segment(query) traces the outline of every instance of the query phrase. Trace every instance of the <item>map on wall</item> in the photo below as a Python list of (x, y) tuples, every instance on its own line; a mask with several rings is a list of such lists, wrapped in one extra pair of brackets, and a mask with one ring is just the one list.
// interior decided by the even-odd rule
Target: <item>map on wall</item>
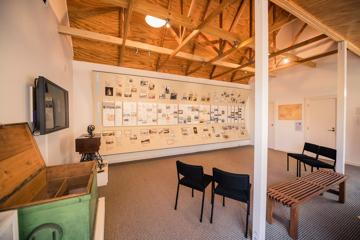
[(217, 81), (208, 81), (214, 84), (207, 84), (120, 74), (100, 72), (95, 72), (94, 85), (94, 116), (96, 129), (102, 134), (100, 154), (109, 154), (124, 153), (148, 150), (168, 148), (248, 139), (247, 122), (247, 103), (250, 90), (242, 88), (239, 84), (227, 84), (230, 86), (217, 85)]
[(278, 115), (279, 120), (302, 120), (302, 104), (288, 104), (286, 105), (279, 105), (278, 107), (278, 111), (279, 117)]

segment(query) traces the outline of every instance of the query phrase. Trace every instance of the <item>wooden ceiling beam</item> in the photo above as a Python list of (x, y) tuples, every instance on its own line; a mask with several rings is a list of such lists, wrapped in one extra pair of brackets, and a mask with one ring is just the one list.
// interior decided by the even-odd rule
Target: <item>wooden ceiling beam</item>
[[(180, 25), (185, 27), (188, 29), (193, 30), (198, 28), (198, 24), (197, 26), (192, 19), (184, 15), (179, 14), (173, 11), (170, 11), (165, 8), (143, 0), (136, 0), (134, 4), (134, 11), (144, 15), (149, 15), (160, 18), (164, 19), (168, 19), (170, 24)], [(80, 8), (72, 9), (72, 11), (77, 12), (87, 12), (83, 8), (88, 10), (95, 7), (99, 7), (100, 2), (102, 7), (106, 6), (111, 7), (119, 7), (126, 8), (128, 5), (128, 0), (98, 0), (95, 5), (91, 3), (92, 1), (75, 0), (81, 3), (77, 4), (83, 7)], [(233, 33), (214, 27), (205, 25), (201, 30), (201, 32), (211, 35), (215, 37), (224, 39), (231, 42), (240, 41), (241, 39), (238, 34)], [(237, 1), (233, 0), (231, 1)]]
[(296, 61), (298, 63), (302, 63), (311, 61), (317, 59), (332, 55), (337, 53), (338, 51), (339, 50), (334, 50), (332, 51), (331, 51), (320, 54), (306, 58)]
[(124, 57), (125, 51), (126, 42), (128, 34), (128, 31), (132, 15), (133, 11), (134, 3), (135, 0), (129, 0), (128, 7), (127, 5), (126, 11), (124, 23), (124, 27), (123, 36), (122, 35), (123, 42), (121, 46), (121, 50), (120, 54), (119, 65), (122, 65)]
[(197, 27), (197, 28), (192, 31), (182, 42), (173, 52), (168, 58), (169, 61), (172, 57), (173, 57), (188, 43), (199, 34), (202, 29), (209, 24), (210, 24), (213, 19), (217, 16), (227, 7), (237, 0), (227, 0), (225, 1), (205, 18)]
[(324, 39), (328, 37), (324, 34), (322, 34), (317, 36), (294, 45), (275, 52), (270, 54), (269, 57), (270, 58), (277, 56), (282, 54), (293, 50), (310, 44)]
[[(300, 64), (305, 62), (314, 60), (322, 58), (327, 56), (332, 55), (337, 53), (337, 50), (333, 50), (331, 51), (315, 55), (298, 61), (292, 62), (288, 64), (281, 65), (280, 67), (274, 68), (269, 70), (269, 72), (274, 72), (283, 69), (289, 68)], [(250, 74), (234, 80), (234, 82), (237, 82), (244, 79), (249, 78), (254, 76), (253, 72), (252, 74)]]
[(338, 33), (334, 30), (326, 25), (317, 18), (311, 14), (294, 2), (290, 0), (270, 0), (277, 5), (295, 16), (313, 28), (319, 31), (320, 32), (325, 34), (331, 38), (336, 41), (343, 41), (343, 40), (348, 42), (348, 49), (349, 49), (353, 52), (359, 56), (360, 56), (360, 47), (357, 46), (344, 36)]
[[(217, 51), (218, 56), (214, 57), (210, 61), (203, 64), (199, 66), (188, 72), (189, 75), (193, 74), (199, 70), (203, 67), (211, 64), (215, 62), (220, 61), (227, 57), (232, 53), (237, 50), (237, 48), (233, 46), (233, 47), (224, 52), (223, 52), (226, 42), (221, 42), (221, 38), (219, 41), (219, 50)], [(230, 26), (228, 31), (231, 32), (237, 24), (243, 11), (245, 4), (244, 5), (244, 0), (242, 0), (239, 4), (237, 11)], [(222, 17), (220, 15), (219, 23), (221, 29), (222, 27)], [(213, 69), (211, 74), (210, 75), (210, 80), (212, 77), (215, 69)], [(253, 68), (248, 70), (253, 71)]]
[[(123, 45), (123, 39), (118, 37), (113, 36), (76, 28), (60, 25), (59, 24), (58, 31), (61, 34), (78, 38), (90, 40), (100, 42), (108, 43), (116, 45)], [(126, 42), (126, 47), (133, 48), (137, 48), (143, 50), (162, 54), (169, 55), (174, 51), (171, 49), (157, 46), (128, 39)], [(192, 61), (202, 62), (206, 62), (210, 60), (210, 58), (191, 54), (184, 52), (177, 52), (176, 57)], [(241, 65), (233, 63), (222, 61), (217, 61), (214, 65), (230, 68), (236, 68)]]
[[(285, 53), (298, 48), (302, 47), (321, 40), (326, 38), (328, 37), (324, 34), (320, 35), (315, 37), (304, 41), (289, 47), (275, 52), (270, 54), (269, 57), (269, 59)], [(214, 78), (219, 77), (224, 75), (229, 74), (242, 69), (245, 67), (247, 67), (255, 63), (254, 61), (251, 61), (247, 63), (242, 65), (237, 68), (231, 69), (219, 74), (215, 76), (214, 77)]]
[[(191, 74), (197, 71), (203, 67), (204, 66), (215, 63), (219, 61), (221, 61), (226, 58), (230, 55), (237, 50), (242, 48), (248, 46), (254, 42), (254, 37), (251, 37), (246, 40), (237, 45), (236, 45), (232, 48), (231, 48), (210, 60), (210, 61), (205, 63), (190, 71), (189, 74)], [(289, 17), (274, 24), (271, 28), (269, 32), (269, 34), (273, 33), (273, 32), (278, 30), (283, 26), (288, 24), (296, 20), (296, 18), (290, 17)], [(241, 70), (242, 68), (236, 69), (238, 70), (233, 69), (226, 71), (215, 76), (213, 77), (215, 78), (223, 75), (232, 73), (235, 71)], [(247, 71), (253, 72), (254, 70), (253, 68), (247, 67), (246, 70)], [(252, 35), (251, 32), (250, 35)]]
[(245, 3), (244, 5), (245, 0), (241, 0), (241, 1), (238, 7), (232, 22), (231, 23), (229, 28), (229, 32), (232, 32), (237, 24), (238, 24), (241, 18), (243, 12), (245, 8)]
[[(165, 38), (168, 30), (169, 29), (171, 33), (172, 33), (176, 40), (179, 41), (178, 37), (171, 25), (170, 28), (162, 28), (162, 30), (160, 40), (160, 47), (163, 47)], [(161, 54), (158, 54), (155, 64), (155, 71), (158, 71), (159, 66), (160, 62)], [(168, 10), (171, 10), (172, 2), (172, 0), (168, 0)], [(174, 35), (175, 33), (175, 37)]]

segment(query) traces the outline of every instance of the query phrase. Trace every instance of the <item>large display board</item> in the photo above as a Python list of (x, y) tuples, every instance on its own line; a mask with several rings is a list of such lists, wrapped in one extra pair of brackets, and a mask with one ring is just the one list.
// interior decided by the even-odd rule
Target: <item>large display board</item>
[(217, 85), (215, 80), (208, 84), (139, 76), (101, 72), (94, 72), (94, 118), (97, 132), (101, 132), (102, 138), (100, 153), (104, 155), (122, 153), (205, 144), (248, 139), (247, 118), (247, 107), (250, 90), (236, 86), (232, 87)]

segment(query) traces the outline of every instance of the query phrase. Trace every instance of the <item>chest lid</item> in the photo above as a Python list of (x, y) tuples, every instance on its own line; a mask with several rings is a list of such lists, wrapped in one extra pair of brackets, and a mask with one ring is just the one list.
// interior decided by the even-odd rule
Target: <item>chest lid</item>
[(20, 123), (18, 124), (0, 125), (0, 203), (4, 200), (18, 189), (25, 183), (33, 178), (45, 165), (44, 161), (39, 150), (27, 123)]

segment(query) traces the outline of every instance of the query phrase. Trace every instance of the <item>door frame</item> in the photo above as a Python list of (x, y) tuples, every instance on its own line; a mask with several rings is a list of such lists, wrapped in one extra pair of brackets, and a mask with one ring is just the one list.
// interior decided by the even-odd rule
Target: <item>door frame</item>
[[(332, 99), (335, 99), (335, 126), (337, 122), (337, 104), (336, 106), (337, 99), (337, 95), (326, 95), (322, 96), (308, 97), (304, 99), (304, 137), (304, 142), (306, 142), (308, 138), (307, 131), (307, 125), (309, 120), (309, 116), (308, 111), (309, 111), (308, 106), (308, 102), (312, 100)], [(336, 134), (335, 136), (335, 147), (336, 145)]]

